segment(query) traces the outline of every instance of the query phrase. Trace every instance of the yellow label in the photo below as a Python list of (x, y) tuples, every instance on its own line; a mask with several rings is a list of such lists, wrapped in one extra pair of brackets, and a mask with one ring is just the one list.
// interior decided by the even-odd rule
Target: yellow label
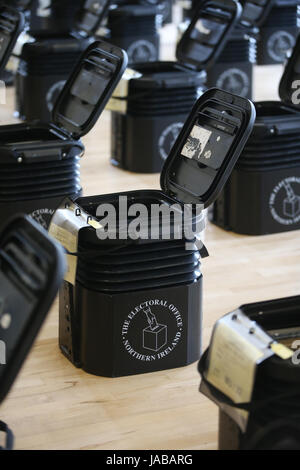
[(276, 342), (271, 345), (271, 347), (272, 351), (278, 356), (284, 360), (289, 359), (293, 356), (294, 352), (291, 349), (280, 343), (276, 343)]
[(127, 101), (123, 100), (121, 100), (118, 98), (111, 97), (106, 107), (106, 110), (119, 112), (125, 114), (127, 110)]
[(96, 228), (96, 230), (101, 228), (102, 226), (99, 222), (93, 219), (89, 219), (88, 222), (88, 224), (94, 228), (95, 230)]
[(139, 78), (143, 75), (133, 69), (127, 68), (124, 73), (120, 81), (114, 91), (112, 96), (106, 105), (106, 109), (112, 111), (116, 111), (122, 113), (127, 113), (127, 101), (129, 89), (129, 83), (131, 79), (135, 78)]

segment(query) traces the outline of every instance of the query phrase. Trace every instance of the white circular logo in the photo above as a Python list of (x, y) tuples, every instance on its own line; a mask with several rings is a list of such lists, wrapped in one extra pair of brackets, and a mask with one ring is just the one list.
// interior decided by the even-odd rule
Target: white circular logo
[(51, 86), (47, 93), (46, 98), (47, 106), (49, 111), (52, 112), (53, 109), (56, 101), (66, 82), (65, 80), (62, 80), (58, 82)]
[(279, 182), (272, 191), (269, 200), (269, 205), (272, 216), (279, 224), (284, 225), (292, 225), (298, 223), (300, 220), (300, 177), (291, 176)]
[(267, 44), (267, 48), (269, 56), (276, 62), (281, 62), (285, 60), (287, 55), (287, 52), (293, 48), (295, 44), (295, 39), (289, 32), (285, 31), (277, 31), (272, 34), (268, 40)]
[(54, 209), (45, 208), (43, 209), (39, 209), (34, 211), (29, 215), (44, 228), (47, 230), (49, 226), (51, 218), (55, 212)]
[(244, 97), (248, 96), (250, 86), (250, 82), (248, 76), (244, 71), (237, 68), (232, 68), (223, 72), (219, 77), (216, 83), (217, 87), (234, 94)]
[(122, 326), (122, 342), (125, 349), (129, 355), (137, 360), (144, 361), (152, 361), (159, 360), (166, 357), (173, 352), (176, 347), (183, 337), (183, 320), (181, 314), (176, 306), (163, 299), (155, 299), (143, 302), (133, 308), (126, 318)]
[(158, 142), (159, 150), (160, 155), (163, 160), (166, 160), (184, 124), (185, 123), (179, 122), (178, 123), (174, 123), (168, 126), (162, 133), (160, 137)]
[(155, 46), (150, 41), (144, 40), (139, 40), (134, 42), (128, 47), (127, 51), (129, 62), (134, 63), (151, 61), (155, 61), (157, 58), (157, 50)]

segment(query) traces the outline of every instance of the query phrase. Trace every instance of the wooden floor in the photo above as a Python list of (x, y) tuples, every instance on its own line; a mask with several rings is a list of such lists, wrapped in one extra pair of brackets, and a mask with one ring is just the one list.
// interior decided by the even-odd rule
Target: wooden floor
[[(98, 378), (87, 374), (73, 367), (60, 353), (58, 347), (58, 306), (56, 301), (35, 345), (10, 394), (0, 408), (0, 419), (6, 420), (15, 432), (17, 449), (215, 449), (217, 445), (217, 408), (198, 392), (200, 380), (195, 364), (181, 369), (117, 379)], [(238, 236), (208, 225), (206, 232), (206, 244), (211, 256), (203, 261), (204, 287), (204, 344), (208, 343), (212, 326), (219, 317), (244, 303), (292, 295), (300, 294), (300, 233), (296, 231), (279, 235), (256, 237)], [(85, 195), (99, 194), (132, 189), (159, 188), (159, 176), (128, 173), (112, 167), (109, 162), (110, 142), (109, 113), (105, 111), (94, 130), (84, 140), (86, 152), (82, 160), (82, 181)], [(256, 99), (276, 98), (281, 67), (265, 67), (256, 71)], [(12, 122), (13, 93), (10, 89), (7, 106), (0, 106), (0, 120), (2, 124)]]

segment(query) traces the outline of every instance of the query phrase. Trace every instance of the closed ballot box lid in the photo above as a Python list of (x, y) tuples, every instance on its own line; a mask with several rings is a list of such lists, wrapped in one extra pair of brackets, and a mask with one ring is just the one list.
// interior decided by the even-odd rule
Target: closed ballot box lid
[(78, 63), (65, 85), (56, 102), (53, 112), (52, 121), (56, 126), (61, 128), (76, 140), (89, 132), (95, 124), (122, 76), (127, 64), (127, 54), (121, 49), (104, 41), (98, 40), (91, 44), (84, 53)]
[(63, 249), (49, 236), (47, 232), (31, 219), (26, 216), (19, 215), (12, 218), (0, 233), (0, 403), (4, 399), (11, 387), (36, 337), (63, 280), (65, 269), (65, 255)]
[(194, 204), (201, 204), (205, 207), (209, 206), (216, 198), (232, 172), (233, 168), (249, 137), (255, 121), (256, 115), (253, 103), (249, 100), (215, 88), (207, 91), (198, 99), (184, 125), (164, 165), (161, 176), (161, 188), (168, 195), (181, 203)]
[(222, 51), (230, 34), (240, 17), (242, 10), (241, 4), (233, 0), (204, 0), (203, 2), (199, 2), (199, 6), (196, 10), (190, 24), (177, 45), (176, 57), (179, 62), (190, 68), (199, 70), (208, 68), (214, 63)]
[(4, 71), (6, 65), (10, 57), (12, 51), (20, 34), (24, 27), (24, 18), (23, 14), (19, 11), (13, 8), (5, 6), (0, 6), (0, 73)]
[(285, 103), (300, 109), (300, 35), (299, 35), (290, 57), (287, 62), (280, 82), (279, 89), (279, 93), (281, 100)]

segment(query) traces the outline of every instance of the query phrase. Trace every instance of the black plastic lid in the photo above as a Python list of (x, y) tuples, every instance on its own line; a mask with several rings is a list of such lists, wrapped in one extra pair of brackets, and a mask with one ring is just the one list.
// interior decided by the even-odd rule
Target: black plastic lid
[(111, 20), (122, 19), (126, 20), (126, 17), (141, 17), (156, 16), (159, 12), (159, 11), (156, 5), (127, 4), (123, 6), (119, 6), (110, 10), (109, 15)]
[(84, 53), (64, 87), (57, 100), (53, 111), (52, 120), (55, 125), (63, 129), (74, 138), (77, 139), (88, 133), (95, 124), (122, 76), (127, 64), (127, 55), (123, 50), (106, 42), (100, 40), (91, 44)]
[(0, 6), (0, 73), (3, 72), (10, 57), (12, 51), (20, 34), (23, 29), (24, 25), (24, 18), (23, 14), (19, 11), (10, 7)]
[(136, 89), (150, 89), (154, 91), (156, 89), (164, 89), (194, 87), (194, 86), (199, 87), (205, 84), (207, 76), (205, 69), (199, 71), (188, 69), (184, 66), (176, 62), (164, 61), (157, 61), (155, 62), (147, 62), (134, 64), (134, 71), (138, 72), (142, 75), (131, 79), (129, 93)]
[(107, 13), (112, 0), (85, 0), (82, 8), (80, 12), (78, 22), (77, 20), (76, 28), (79, 33), (86, 36), (90, 36), (96, 33), (104, 18)]
[(291, 297), (278, 298), (270, 300), (241, 305), (240, 310), (252, 320), (258, 323), (266, 330), (286, 328), (293, 326), (300, 326), (299, 307), (300, 309), (300, 296), (289, 296)]
[(274, 3), (274, 0), (241, 0), (242, 6), (243, 6), (243, 10), (240, 21), (241, 24), (247, 27), (259, 26), (263, 24), (271, 9)]
[(293, 49), (291, 56), (287, 62), (280, 82), (279, 89), (279, 93), (281, 100), (285, 103), (296, 107), (300, 110), (300, 34), (297, 39), (296, 43)]
[(11, 387), (25, 359), (56, 296), (63, 279), (66, 266), (64, 251), (47, 233), (44, 229), (27, 216), (18, 215), (13, 217), (1, 231), (0, 236), (0, 335), (1, 345), (5, 344), (5, 364), (0, 363), (0, 402), (4, 399)]
[[(71, 37), (61, 39), (53, 37), (46, 40), (38, 38), (31, 42), (27, 42), (22, 46), (21, 59), (27, 61), (34, 60), (41, 68), (45, 63), (50, 65), (51, 61), (56, 60), (60, 55), (65, 57), (67, 51), (68, 55), (74, 55), (72, 60), (76, 62), (80, 56), (92, 42), (91, 38), (83, 38), (79, 41), (77, 38)], [(30, 68), (31, 63), (26, 65)], [(67, 63), (68, 69), (71, 66)], [(63, 64), (67, 64), (65, 60)], [(63, 42), (63, 48), (62, 45), (62, 40)]]
[[(293, 136), (297, 136), (297, 140), (299, 141), (300, 114), (296, 108), (287, 105), (278, 100), (279, 101), (268, 101), (256, 102), (255, 104), (257, 116), (251, 139), (252, 146), (256, 139), (261, 142), (264, 138), (268, 137), (269, 139), (273, 136), (275, 139), (276, 144), (275, 145), (277, 150), (281, 141), (279, 136), (289, 136), (290, 143), (292, 143)], [(270, 141), (268, 139), (268, 151), (272, 152), (273, 157), (274, 155), (274, 147), (272, 150)], [(286, 151), (284, 155), (286, 158), (287, 146), (286, 141), (284, 145)]]
[[(297, 327), (297, 331), (300, 326), (299, 312), (300, 300), (300, 296), (293, 296), (289, 297), (281, 298), (271, 300), (241, 305), (240, 310), (252, 320), (256, 322), (268, 333), (276, 340), (280, 343), (283, 339), (270, 333), (274, 330), (278, 332), (282, 331), (282, 336), (284, 339), (286, 329)], [(266, 361), (263, 368), (264, 380), (270, 377), (287, 382), (291, 384), (300, 386), (300, 369), (298, 365), (294, 363), (291, 359), (283, 360), (280, 356), (274, 355)], [(292, 340), (292, 336), (289, 338)]]
[(195, 69), (201, 69), (210, 67), (216, 60), (223, 49), (226, 43), (227, 38), (240, 17), (242, 10), (241, 5), (234, 0), (204, 0), (199, 6), (189, 26), (183, 35), (177, 46), (176, 55), (179, 62)]
[(164, 165), (161, 176), (161, 188), (169, 196), (181, 203), (194, 204), (203, 204), (206, 208), (216, 199), (230, 175), (234, 166), (250, 135), (255, 121), (256, 114), (254, 104), (249, 100), (212, 87), (199, 98), (186, 121)]

